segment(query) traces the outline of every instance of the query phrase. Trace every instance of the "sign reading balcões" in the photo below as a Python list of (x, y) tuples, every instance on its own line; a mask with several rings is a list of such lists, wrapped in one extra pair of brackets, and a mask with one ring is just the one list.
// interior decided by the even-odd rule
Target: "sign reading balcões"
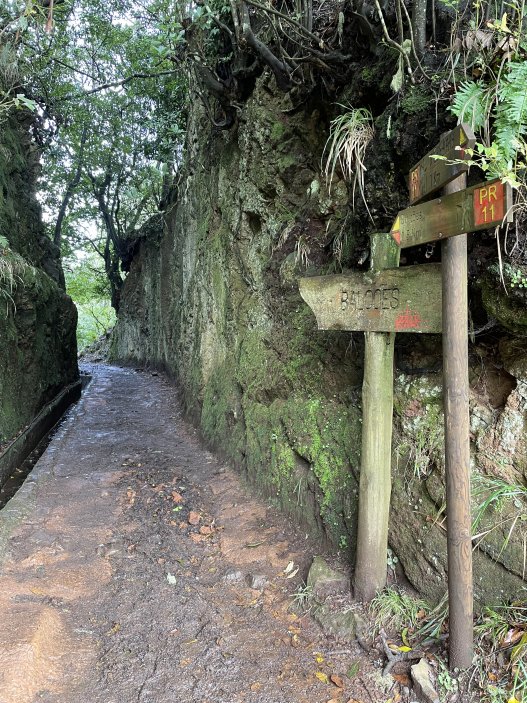
[[(415, 204), (428, 195), (435, 192), (462, 173), (468, 169), (468, 165), (461, 162), (470, 158), (466, 150), (473, 149), (475, 142), (475, 136), (469, 125), (463, 123), (441, 137), (438, 144), (426, 154), (410, 172), (409, 179), (410, 205)], [(440, 159), (433, 158), (436, 156), (444, 157)]]
[(392, 237), (401, 248), (409, 247), (443, 239), (465, 233), (489, 228), (512, 220), (512, 190), (509, 184), (504, 184), (498, 179), (447, 195), (404, 210), (398, 213), (391, 230)]
[(304, 278), (300, 279), (300, 293), (305, 301), (315, 313), (319, 329), (328, 329), (354, 331), (441, 333), (441, 273), (439, 263), (395, 269), (388, 269), (375, 274), (371, 272)]

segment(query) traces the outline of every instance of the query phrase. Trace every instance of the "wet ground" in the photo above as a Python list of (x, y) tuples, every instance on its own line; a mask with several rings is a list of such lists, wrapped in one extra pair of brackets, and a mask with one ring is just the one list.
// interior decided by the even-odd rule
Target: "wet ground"
[[(380, 671), (355, 643), (344, 643), (324, 635), (311, 617), (294, 611), (295, 598), (318, 547), (264, 501), (252, 496), (235, 473), (204, 449), (193, 430), (182, 419), (175, 389), (161, 376), (105, 366), (93, 367), (94, 379), (20, 490), (0, 513), (0, 703), (324, 703), (328, 701), (381, 703), (394, 695), (381, 680)], [(298, 567), (298, 574), (287, 578)]]

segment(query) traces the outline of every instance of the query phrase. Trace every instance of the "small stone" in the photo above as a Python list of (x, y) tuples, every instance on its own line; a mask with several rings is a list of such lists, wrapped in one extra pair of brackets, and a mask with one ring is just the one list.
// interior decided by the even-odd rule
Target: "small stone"
[(364, 631), (365, 625), (359, 616), (354, 612), (350, 610), (344, 611), (331, 611), (328, 606), (324, 605), (314, 611), (313, 616), (325, 633), (338, 637), (343, 640), (348, 641), (356, 641), (358, 632)]
[(431, 682), (431, 669), (426, 659), (422, 658), (417, 664), (411, 666), (411, 675), (413, 680), (415, 693), (416, 693), (422, 703), (440, 703), (439, 697)]
[(259, 591), (263, 590), (267, 586), (268, 581), (266, 576), (261, 574), (249, 574), (246, 579), (248, 584), (251, 589)]
[(307, 577), (307, 587), (317, 598), (323, 598), (327, 596), (348, 593), (350, 590), (350, 584), (348, 576), (331, 568), (322, 557), (315, 556)]
[(199, 524), (201, 518), (200, 514), (194, 511), (190, 511), (188, 519), (188, 523), (191, 525), (195, 526), (195, 525)]
[(243, 580), (243, 575), (242, 571), (234, 569), (230, 569), (232, 570), (227, 571), (223, 577), (224, 581), (232, 583), (236, 583)]

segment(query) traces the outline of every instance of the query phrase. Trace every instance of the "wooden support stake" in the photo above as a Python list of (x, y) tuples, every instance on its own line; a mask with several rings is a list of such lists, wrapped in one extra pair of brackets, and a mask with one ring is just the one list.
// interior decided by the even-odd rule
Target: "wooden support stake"
[[(471, 666), (473, 654), (473, 600), (470, 489), (469, 404), (468, 359), (467, 247), (467, 235), (463, 234), (442, 242), (443, 308), (443, 354), (446, 484), (449, 615), (449, 662), (451, 668), (467, 668)], [(463, 174), (450, 183), (445, 189), (446, 193), (457, 192), (465, 187), (467, 177)]]
[[(386, 585), (387, 563), (388, 528), (391, 487), (391, 451), (393, 408), (393, 362), (395, 333), (365, 332), (365, 358), (362, 396), (363, 402), (363, 417), (357, 548), (357, 554), (354, 580), (355, 598), (368, 602)], [(389, 234), (372, 235), (372, 269), (376, 271), (397, 266), (399, 262), (399, 250)]]

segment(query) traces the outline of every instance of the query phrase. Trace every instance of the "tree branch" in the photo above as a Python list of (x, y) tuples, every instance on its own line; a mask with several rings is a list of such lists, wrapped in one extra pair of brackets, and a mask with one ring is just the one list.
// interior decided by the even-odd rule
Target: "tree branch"
[(84, 154), (84, 149), (88, 133), (87, 124), (85, 124), (82, 131), (78, 157), (77, 166), (74, 176), (68, 184), (59, 211), (54, 229), (53, 240), (55, 245), (60, 249), (61, 245), (62, 224), (70, 201), (80, 181), (82, 173)]

